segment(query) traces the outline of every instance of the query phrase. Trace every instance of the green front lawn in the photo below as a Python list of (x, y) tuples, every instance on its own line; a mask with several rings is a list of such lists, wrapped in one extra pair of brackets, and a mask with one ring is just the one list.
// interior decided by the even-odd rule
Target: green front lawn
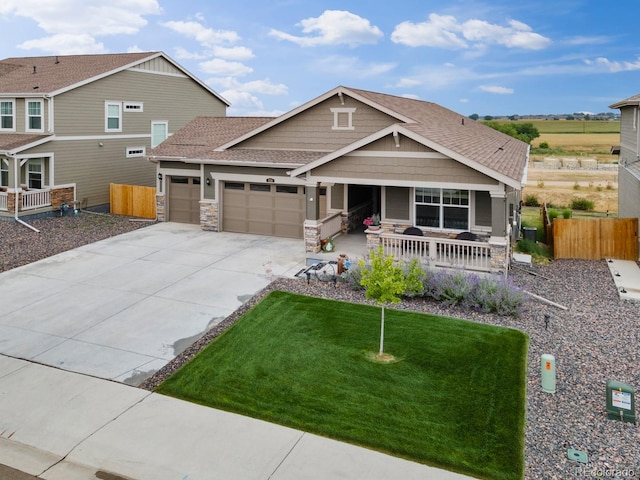
[(527, 336), (519, 331), (454, 319), (397, 310), (386, 310), (385, 352), (395, 355), (396, 362), (384, 364), (371, 361), (369, 353), (377, 353), (379, 345), (380, 308), (277, 292), (273, 292), (159, 387), (158, 392), (201, 404), (242, 414), (367, 447), (420, 462), (484, 478), (522, 479), (524, 470), (524, 439)]

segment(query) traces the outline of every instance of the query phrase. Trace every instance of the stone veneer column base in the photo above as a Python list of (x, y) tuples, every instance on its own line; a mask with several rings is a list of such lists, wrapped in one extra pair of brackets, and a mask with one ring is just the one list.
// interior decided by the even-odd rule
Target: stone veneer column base
[(167, 221), (166, 216), (165, 204), (166, 200), (165, 195), (161, 194), (156, 194), (156, 215), (157, 221), (163, 222)]
[(304, 222), (304, 231), (305, 251), (308, 253), (316, 253), (320, 252), (321, 248), (321, 225), (314, 223), (310, 223)]
[(202, 230), (209, 231), (213, 231), (217, 232), (220, 231), (219, 213), (218, 202), (209, 200), (201, 200), (200, 203), (200, 223)]
[(366, 238), (366, 243), (368, 254), (369, 254), (373, 251), (377, 251), (381, 243), (380, 235), (384, 230), (381, 228), (377, 230), (371, 230), (369, 229), (365, 230)]
[(509, 242), (507, 237), (493, 237), (493, 235), (488, 242), (491, 248), (491, 259), (490, 266), (492, 271), (506, 274), (509, 263)]

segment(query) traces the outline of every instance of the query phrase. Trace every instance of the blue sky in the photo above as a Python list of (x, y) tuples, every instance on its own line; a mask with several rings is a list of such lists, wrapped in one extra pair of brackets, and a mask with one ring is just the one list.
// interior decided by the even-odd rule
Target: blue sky
[(205, 1), (185, 0), (1, 0), (0, 5), (0, 30), (3, 34), (0, 57), (162, 50), (230, 101), (229, 115), (279, 115), (339, 85), (343, 85), (432, 101), (463, 114), (497, 115), (590, 112), (607, 112), (609, 104), (640, 92), (640, 37), (636, 19), (640, 17), (640, 2), (589, 0), (468, 1), (464, 0), (344, 0), (338, 1), (268, 0)]

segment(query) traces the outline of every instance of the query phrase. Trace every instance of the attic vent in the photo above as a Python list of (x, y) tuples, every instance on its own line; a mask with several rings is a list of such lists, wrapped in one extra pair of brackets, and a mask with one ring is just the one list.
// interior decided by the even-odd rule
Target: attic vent
[(59, 64), (60, 63), (58, 55), (57, 57), (56, 55), (55, 64)]
[(332, 130), (354, 130), (355, 128), (353, 124), (353, 114), (356, 110), (356, 108), (332, 108), (330, 109), (333, 114), (333, 123)]

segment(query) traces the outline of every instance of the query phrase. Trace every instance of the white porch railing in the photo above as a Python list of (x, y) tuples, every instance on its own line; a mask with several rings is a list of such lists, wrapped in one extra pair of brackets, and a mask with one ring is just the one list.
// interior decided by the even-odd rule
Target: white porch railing
[(0, 192), (0, 211), (8, 211), (8, 193), (6, 192)]
[(396, 234), (381, 234), (380, 239), (385, 253), (404, 260), (409, 260), (416, 258), (422, 263), (439, 267), (458, 267), (472, 270), (491, 272), (490, 244), (484, 242), (459, 240), (433, 237), (425, 237)]
[(37, 208), (51, 206), (51, 199), (50, 190), (46, 189), (47, 190), (31, 190), (22, 192), (22, 210), (36, 209)]
[(339, 213), (332, 214), (321, 220), (320, 234), (322, 239), (329, 238), (336, 234), (341, 232), (342, 222), (342, 216), (341, 212), (337, 212)]

